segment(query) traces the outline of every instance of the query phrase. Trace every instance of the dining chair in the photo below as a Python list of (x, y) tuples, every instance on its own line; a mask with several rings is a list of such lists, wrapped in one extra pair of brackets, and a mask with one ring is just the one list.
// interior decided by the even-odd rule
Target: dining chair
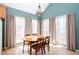
[(50, 36), (46, 36), (45, 39), (46, 40), (45, 43), (48, 49), (49, 52), (50, 46), (49, 47), (50, 40)]
[(30, 44), (30, 54), (32, 54), (32, 50), (35, 50), (35, 54), (37, 55), (37, 52), (41, 51), (41, 52), (43, 56), (44, 46), (45, 46), (44, 43), (44, 38), (37, 38), (39, 39), (35, 42)]
[[(28, 53), (29, 51), (29, 45), (30, 43), (26, 41), (24, 41), (23, 44), (23, 54), (24, 52), (24, 46), (27, 45), (28, 45)], [(25, 38), (27, 36), (31, 36), (31, 34), (25, 34)]]
[(36, 34), (31, 34), (34, 35), (38, 35)]
[(25, 36), (31, 36), (31, 34), (25, 34)]

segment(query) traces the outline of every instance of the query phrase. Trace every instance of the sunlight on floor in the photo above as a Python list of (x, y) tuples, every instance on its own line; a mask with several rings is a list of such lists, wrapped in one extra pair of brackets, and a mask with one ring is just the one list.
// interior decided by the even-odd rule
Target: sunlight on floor
[[(67, 50), (65, 50), (67, 49), (62, 46), (56, 45), (54, 45), (50, 44), (50, 49), (49, 53), (46, 47), (46, 55), (79, 55), (79, 53)], [(28, 46), (25, 46), (24, 50), (24, 54), (23, 51), (23, 46), (17, 46), (17, 47), (9, 49), (7, 49), (7, 50), (2, 52), (2, 55), (29, 55), (28, 50)], [(40, 51), (39, 53), (38, 51), (38, 55), (41, 55)], [(35, 55), (35, 53), (33, 51), (33, 55)]]

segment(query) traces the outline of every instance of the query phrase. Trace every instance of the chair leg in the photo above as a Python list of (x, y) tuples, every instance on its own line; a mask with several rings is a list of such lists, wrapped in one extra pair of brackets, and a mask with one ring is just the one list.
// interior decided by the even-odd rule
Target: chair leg
[(24, 52), (24, 44), (23, 46), (23, 54)]
[(30, 46), (30, 56), (32, 53), (32, 48)]
[(29, 49), (30, 49), (28, 44), (28, 52), (29, 54)]
[(48, 50), (49, 52), (49, 48), (50, 48), (48, 43), (47, 48), (48, 46)]
[(43, 49), (41, 49), (42, 54), (43, 56)]
[(46, 54), (45, 47), (44, 48), (44, 54)]
[(24, 54), (24, 49), (25, 41), (23, 43), (23, 52)]
[(37, 51), (35, 51), (35, 55), (37, 55)]

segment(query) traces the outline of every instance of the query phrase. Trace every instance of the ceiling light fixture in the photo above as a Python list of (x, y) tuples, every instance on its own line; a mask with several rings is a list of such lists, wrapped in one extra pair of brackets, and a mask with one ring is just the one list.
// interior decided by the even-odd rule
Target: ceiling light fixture
[(40, 4), (39, 4), (38, 8), (36, 12), (37, 17), (38, 16), (41, 16), (42, 14), (42, 12)]

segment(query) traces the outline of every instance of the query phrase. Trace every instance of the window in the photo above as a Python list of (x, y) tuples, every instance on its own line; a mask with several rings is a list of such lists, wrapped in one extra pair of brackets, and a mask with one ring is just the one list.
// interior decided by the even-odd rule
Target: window
[(16, 43), (18, 43), (22, 42), (22, 38), (24, 37), (25, 25), (25, 18), (21, 17), (16, 17)]
[(37, 20), (33, 19), (32, 20), (32, 32), (33, 34), (37, 34)]
[(62, 16), (56, 17), (56, 41), (58, 44), (67, 45), (66, 42), (67, 37), (66, 34), (66, 15)]
[(49, 35), (49, 21), (50, 20), (46, 19), (44, 20), (43, 21), (43, 28), (42, 26), (43, 30), (43, 35)]

